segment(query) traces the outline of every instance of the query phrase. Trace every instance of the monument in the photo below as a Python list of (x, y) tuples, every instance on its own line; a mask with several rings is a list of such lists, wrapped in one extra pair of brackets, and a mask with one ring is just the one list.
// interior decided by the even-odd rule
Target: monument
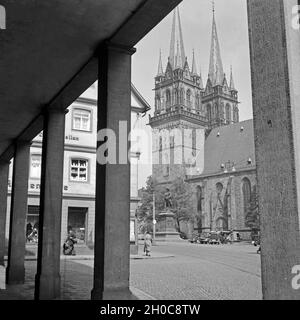
[(157, 227), (156, 238), (157, 241), (179, 241), (181, 240), (179, 232), (176, 229), (176, 224), (174, 210), (174, 206), (171, 192), (167, 187), (164, 196), (165, 207), (164, 211), (160, 212), (158, 216), (159, 216)]

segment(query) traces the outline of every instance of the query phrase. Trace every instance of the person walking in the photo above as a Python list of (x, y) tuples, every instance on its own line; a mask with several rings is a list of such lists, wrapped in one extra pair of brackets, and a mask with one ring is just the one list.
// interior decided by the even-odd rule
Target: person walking
[(150, 233), (148, 231), (145, 236), (144, 243), (144, 251), (146, 254), (146, 256), (150, 256), (151, 249), (152, 243), (152, 238)]

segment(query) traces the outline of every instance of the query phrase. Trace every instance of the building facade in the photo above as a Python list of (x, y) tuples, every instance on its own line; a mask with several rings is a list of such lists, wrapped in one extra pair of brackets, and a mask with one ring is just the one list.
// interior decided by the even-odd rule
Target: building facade
[[(85, 245), (93, 248), (94, 242), (95, 200), (96, 151), (97, 139), (97, 82), (92, 86), (69, 107), (65, 122), (65, 139), (64, 162), (63, 192), (61, 236), (61, 243), (66, 239), (69, 228), (72, 228), (76, 235), (79, 245)], [(43, 132), (42, 132), (33, 140), (30, 151), (30, 163), (28, 189), (28, 197), (27, 226), (38, 227), (39, 220), (40, 186)], [(138, 193), (138, 169), (140, 154), (139, 144), (135, 142), (130, 154), (131, 158), (131, 190), (130, 209), (131, 213), (130, 240), (133, 253), (137, 250), (136, 223), (136, 211), (139, 200)], [(132, 85), (131, 101), (132, 103), (132, 112), (131, 117), (132, 129), (138, 127), (142, 115), (148, 111), (150, 107), (140, 94), (136, 88)], [(10, 165), (7, 210), (7, 223), (6, 232), (8, 235), (10, 210), (12, 173), (13, 161)], [(37, 238), (29, 242), (34, 243)]]
[(191, 69), (185, 51), (179, 9), (174, 10), (172, 27), (169, 57), (164, 71), (160, 53), (157, 76), (155, 78), (155, 110), (150, 122), (153, 134), (153, 144), (152, 148), (153, 162), (153, 177), (156, 182), (168, 188), (177, 176), (185, 177), (192, 187), (194, 213), (198, 218), (192, 221), (182, 223), (181, 230), (190, 235), (195, 229), (199, 231), (212, 230), (233, 230), (240, 234), (242, 238), (249, 238), (250, 231), (246, 224), (246, 215), (255, 190), (256, 180), (253, 128), (252, 120), (239, 123), (239, 109), (238, 92), (234, 83), (232, 67), (230, 66), (229, 83), (223, 67), (215, 14), (213, 9), (209, 71), (205, 87), (203, 84), (202, 75), (198, 73), (195, 56), (193, 51)]

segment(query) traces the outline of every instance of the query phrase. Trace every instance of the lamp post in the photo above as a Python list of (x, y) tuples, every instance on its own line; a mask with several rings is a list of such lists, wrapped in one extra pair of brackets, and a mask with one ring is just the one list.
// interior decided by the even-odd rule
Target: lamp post
[(156, 226), (155, 211), (155, 193), (153, 190), (153, 222), (152, 220), (153, 224), (153, 235), (152, 244), (155, 245), (156, 243), (155, 238)]

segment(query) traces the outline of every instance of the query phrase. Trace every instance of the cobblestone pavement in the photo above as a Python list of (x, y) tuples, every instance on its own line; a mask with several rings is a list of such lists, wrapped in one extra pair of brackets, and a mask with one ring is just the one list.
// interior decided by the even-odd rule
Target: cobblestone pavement
[(176, 299), (202, 300), (200, 299), (258, 300), (262, 299), (260, 268), (260, 255), (256, 253), (256, 248), (250, 245), (240, 244), (217, 246), (182, 243), (178, 244), (161, 244), (157, 247), (153, 247), (153, 251), (174, 254), (174, 258), (163, 260), (150, 260), (143, 263), (133, 261), (131, 264), (131, 284), (153, 296), (158, 299)]
[[(160, 244), (152, 248), (153, 257), (145, 259), (131, 259), (131, 274), (130, 283), (132, 287), (137, 289), (139, 293), (143, 292), (147, 295), (144, 299), (165, 299), (172, 300), (233, 299), (261, 299), (260, 255), (256, 254), (256, 248), (252, 246), (243, 244), (237, 244), (221, 246), (215, 246), (192, 244), (185, 242), (173, 244)], [(62, 259), (61, 264), (61, 300), (77, 299), (85, 300), (90, 298), (93, 276), (93, 259), (78, 260)], [(34, 278), (36, 267), (36, 261), (26, 261), (26, 285), (10, 286), (8, 290), (0, 291), (0, 299), (33, 299), (34, 283)]]

